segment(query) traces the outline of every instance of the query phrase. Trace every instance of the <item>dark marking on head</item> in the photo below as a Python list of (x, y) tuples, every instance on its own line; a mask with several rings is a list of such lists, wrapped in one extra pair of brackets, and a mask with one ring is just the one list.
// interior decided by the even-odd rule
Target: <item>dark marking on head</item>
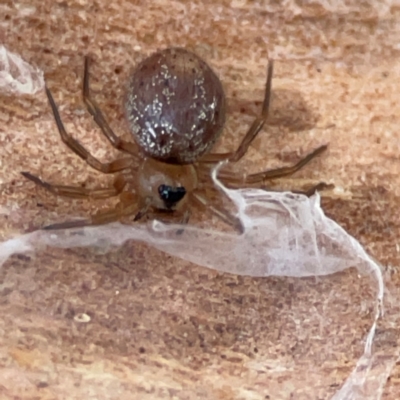
[(186, 194), (186, 189), (183, 187), (174, 187), (162, 184), (158, 188), (158, 190), (160, 197), (164, 202), (165, 206), (169, 209), (170, 209), (183, 198)]

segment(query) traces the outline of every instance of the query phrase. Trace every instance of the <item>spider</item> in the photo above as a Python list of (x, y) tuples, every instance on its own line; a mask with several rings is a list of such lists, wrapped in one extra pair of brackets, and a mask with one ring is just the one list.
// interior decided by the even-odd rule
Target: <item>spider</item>
[[(245, 155), (251, 144), (264, 125), (268, 117), (271, 95), (271, 86), (273, 71), (273, 60), (268, 62), (264, 99), (260, 115), (255, 119), (236, 151), (229, 153), (210, 153), (211, 148), (220, 136), (225, 122), (226, 99), (221, 82), (212, 69), (197, 55), (183, 48), (168, 48), (152, 54), (136, 67), (130, 77), (125, 102), (125, 114), (136, 145), (118, 137), (109, 126), (98, 105), (91, 96), (89, 86), (89, 58), (85, 56), (83, 86), (83, 99), (88, 111), (104, 135), (115, 149), (128, 155), (111, 162), (102, 163), (93, 156), (75, 139), (66, 132), (56, 104), (49, 89), (45, 89), (61, 139), (70, 149), (94, 169), (106, 174), (117, 174), (112, 187), (95, 189), (51, 184), (28, 172), (22, 172), (23, 176), (56, 195), (73, 198), (102, 199), (119, 195), (119, 201), (115, 208), (98, 212), (85, 219), (62, 222), (46, 226), (42, 229), (61, 229), (104, 224), (131, 216), (136, 221), (146, 216), (161, 217), (167, 215), (184, 224), (188, 223), (191, 208), (190, 203), (211, 212), (240, 232), (244, 230), (240, 220), (207, 194), (207, 189), (214, 187), (211, 177), (211, 171), (219, 162), (224, 161), (228, 164), (237, 162)], [(227, 186), (233, 188), (244, 186), (262, 185), (268, 180), (288, 176), (299, 170), (326, 149), (328, 145), (321, 145), (294, 165), (241, 176), (222, 169), (217, 176)], [(323, 186), (322, 182), (304, 194), (310, 195)]]

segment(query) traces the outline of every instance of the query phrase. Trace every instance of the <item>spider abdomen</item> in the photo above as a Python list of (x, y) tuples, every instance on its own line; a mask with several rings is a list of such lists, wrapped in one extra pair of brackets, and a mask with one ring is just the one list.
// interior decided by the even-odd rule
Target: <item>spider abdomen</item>
[(221, 82), (217, 76), (207, 64), (195, 54), (181, 48), (168, 48), (152, 55), (139, 64), (130, 78), (125, 106), (127, 118), (135, 141), (146, 156), (168, 163), (179, 164), (186, 164), (195, 162), (200, 156), (209, 151), (221, 133), (225, 120), (225, 97)]

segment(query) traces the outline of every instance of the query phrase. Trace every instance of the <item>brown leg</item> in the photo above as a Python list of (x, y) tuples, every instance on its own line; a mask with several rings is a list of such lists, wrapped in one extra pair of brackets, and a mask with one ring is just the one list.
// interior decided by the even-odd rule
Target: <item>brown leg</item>
[(289, 191), (294, 194), (301, 194), (310, 197), (316, 193), (317, 191), (321, 191), (327, 189), (333, 189), (335, 185), (324, 183), (326, 182), (318, 182), (320, 183), (316, 184), (305, 190), (289, 189), (281, 189), (277, 188), (265, 187), (266, 190), (270, 192), (280, 193)]
[(263, 172), (249, 175), (245, 179), (245, 183), (255, 183), (262, 182), (266, 180), (274, 179), (283, 177), (291, 175), (301, 169), (313, 159), (319, 155), (323, 152), (327, 150), (328, 145), (322, 145), (306, 156), (293, 166), (287, 167), (278, 168), (273, 170)]
[[(185, 211), (182, 216), (178, 221), (179, 224), (186, 226), (188, 223), (191, 215), (189, 209)], [(176, 232), (177, 235), (182, 235), (184, 231), (185, 228), (180, 228), (182, 229), (178, 229)]]
[(285, 177), (291, 175), (302, 168), (312, 160), (327, 149), (327, 145), (322, 145), (306, 156), (293, 166), (279, 168), (258, 173), (248, 175), (244, 177), (236, 176), (238, 175), (228, 171), (221, 171), (218, 175), (218, 177), (222, 182), (230, 187), (240, 187), (247, 184), (259, 184), (269, 180)]
[(244, 228), (240, 220), (221, 207), (218, 207), (211, 204), (205, 197), (195, 192), (191, 194), (195, 203), (198, 204), (201, 208), (209, 210), (223, 221), (232, 227), (240, 233), (244, 233)]
[(40, 179), (40, 178), (27, 172), (21, 172), (22, 175), (33, 182), (37, 185), (42, 187), (47, 190), (56, 195), (63, 196), (71, 198), (84, 198), (103, 199), (115, 196), (119, 194), (122, 191), (126, 184), (124, 179), (119, 177), (115, 182), (113, 188), (90, 189), (79, 187), (60, 185), (53, 185)]
[[(42, 228), (44, 230), (54, 230), (74, 228), (89, 226), (94, 226), (106, 224), (112, 222), (118, 221), (122, 217), (126, 215), (118, 208), (97, 213), (86, 219), (77, 220), (73, 221), (65, 221), (65, 222), (48, 225)], [(132, 209), (129, 210), (125, 209), (125, 212), (130, 212), (130, 214), (134, 214), (137, 208), (132, 206)]]
[[(118, 221), (122, 218), (133, 215), (135, 215), (134, 220), (136, 221), (142, 217), (147, 211), (150, 205), (146, 202), (144, 206), (138, 210), (137, 204), (131, 202), (125, 205), (123, 199), (117, 206), (116, 208), (103, 211), (97, 213), (93, 215), (88, 218), (74, 221), (68, 221), (54, 224), (46, 226), (41, 229), (48, 230), (52, 230), (65, 229), (89, 226), (95, 226), (102, 225), (113, 222)], [(129, 192), (128, 195), (132, 195)]]
[(151, 200), (150, 198), (146, 198), (142, 203), (134, 218), (134, 221), (138, 221), (144, 217), (147, 213), (149, 209), (151, 204)]
[(202, 163), (213, 163), (221, 161), (227, 159), (231, 162), (236, 162), (240, 160), (247, 152), (249, 147), (253, 141), (264, 125), (268, 117), (271, 95), (271, 90), (273, 71), (273, 60), (268, 61), (267, 79), (265, 88), (265, 92), (261, 115), (256, 118), (242, 141), (237, 150), (233, 153), (210, 154), (205, 156), (199, 161)]
[(189, 209), (185, 211), (179, 221), (179, 223), (183, 225), (187, 225), (189, 221), (190, 217), (191, 214)]
[(81, 158), (88, 164), (93, 168), (104, 173), (112, 173), (120, 171), (128, 168), (132, 165), (133, 159), (131, 158), (119, 159), (112, 162), (107, 163), (103, 163), (98, 160), (89, 153), (80, 143), (67, 133), (65, 129), (60, 116), (56, 105), (51, 93), (50, 91), (46, 86), (46, 92), (55, 120), (58, 129), (62, 140), (71, 150)]
[(333, 188), (333, 185), (325, 183), (326, 182), (321, 182), (317, 184), (304, 191), (298, 190), (291, 190), (291, 192), (298, 194), (302, 194), (308, 197), (310, 197), (316, 193), (318, 191), (329, 189)]
[(104, 135), (109, 141), (114, 148), (121, 150), (130, 154), (137, 157), (137, 148), (133, 143), (127, 142), (121, 139), (116, 135), (108, 124), (103, 115), (95, 100), (90, 96), (89, 79), (89, 63), (90, 61), (88, 57), (85, 57), (84, 75), (83, 86), (83, 99), (86, 105), (88, 111), (92, 116), (97, 125), (99, 126), (102, 131)]

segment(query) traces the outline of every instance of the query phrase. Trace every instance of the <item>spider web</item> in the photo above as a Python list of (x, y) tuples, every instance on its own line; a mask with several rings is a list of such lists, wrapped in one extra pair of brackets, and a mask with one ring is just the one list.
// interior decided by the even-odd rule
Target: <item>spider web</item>
[(18, 55), (9, 51), (2, 45), (0, 45), (0, 91), (9, 94), (34, 94), (44, 87), (44, 83), (43, 72), (39, 69), (34, 67), (25, 61)]

